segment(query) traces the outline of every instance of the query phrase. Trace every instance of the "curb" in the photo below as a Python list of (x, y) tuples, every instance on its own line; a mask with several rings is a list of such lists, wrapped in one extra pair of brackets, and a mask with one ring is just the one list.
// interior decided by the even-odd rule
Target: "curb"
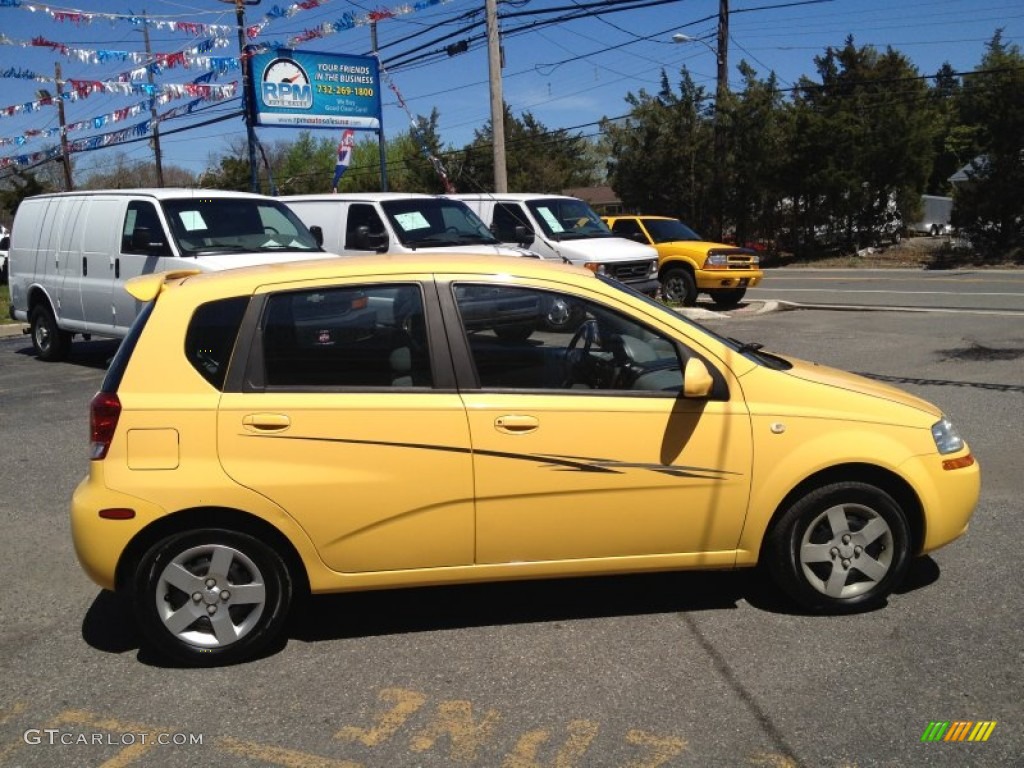
[(28, 328), (27, 325), (19, 323), (13, 323), (9, 324), (0, 324), (0, 338), (4, 338), (22, 336)]

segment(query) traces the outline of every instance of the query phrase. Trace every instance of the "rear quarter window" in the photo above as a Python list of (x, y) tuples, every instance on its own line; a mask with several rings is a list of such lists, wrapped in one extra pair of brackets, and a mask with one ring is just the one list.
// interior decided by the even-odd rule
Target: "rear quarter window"
[(229, 362), (238, 334), (242, 319), (249, 302), (248, 296), (218, 300), (204, 304), (197, 308), (190, 321), (185, 341), (185, 354), (190, 364), (202, 377), (219, 390), (223, 389)]

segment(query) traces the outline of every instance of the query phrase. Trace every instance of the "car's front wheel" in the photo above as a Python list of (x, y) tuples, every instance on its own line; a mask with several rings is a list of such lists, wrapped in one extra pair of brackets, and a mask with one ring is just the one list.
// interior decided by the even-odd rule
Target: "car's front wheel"
[(686, 268), (676, 267), (666, 271), (661, 278), (662, 293), (665, 300), (670, 303), (689, 307), (695, 305), (698, 293), (696, 282), (693, 276)]
[(71, 334), (59, 328), (56, 318), (48, 306), (41, 304), (33, 307), (29, 318), (32, 340), (38, 359), (48, 362), (64, 360), (69, 354), (71, 342)]
[(292, 580), (283, 559), (265, 544), (250, 535), (222, 529), (205, 529), (174, 534), (156, 543), (143, 555), (137, 571), (133, 595), (134, 609), (144, 635), (158, 652), (177, 661), (196, 666), (229, 664), (253, 657), (279, 638), (286, 620), (292, 594)]
[(906, 516), (892, 497), (878, 487), (858, 482), (840, 482), (815, 489), (790, 506), (772, 529), (767, 542), (767, 564), (777, 583), (804, 609), (837, 613), (865, 610), (882, 603), (903, 578), (909, 565), (911, 542)]

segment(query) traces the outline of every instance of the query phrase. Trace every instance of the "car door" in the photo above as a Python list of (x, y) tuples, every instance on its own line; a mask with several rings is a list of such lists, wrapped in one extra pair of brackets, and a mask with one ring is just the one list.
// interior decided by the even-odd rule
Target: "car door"
[[(608, 558), (648, 558), (620, 562), (621, 567), (657, 567), (650, 556), (671, 555), (707, 565), (731, 565), (744, 518), (749, 492), (752, 447), (748, 412), (735, 383), (697, 348), (685, 346), (651, 317), (635, 320), (626, 307), (530, 287), (467, 280), (442, 288), (455, 326), (470, 307), (479, 315), (479, 301), (531, 297), (544, 307), (555, 297), (578, 303), (584, 309), (575, 327), (557, 333), (539, 321), (529, 339), (500, 334), (496, 328), (477, 325), (463, 331), (464, 347), (456, 351), (460, 388), (467, 410), (473, 449), (477, 501), (476, 546), (478, 563), (561, 561)], [(713, 398), (694, 400), (681, 396), (682, 367), (690, 356), (703, 358), (716, 380)]]
[(440, 326), (433, 282), (411, 279), (394, 282), (354, 282), (276, 288), (261, 295), (260, 319), (248, 357), (245, 390), (224, 393), (218, 416), (219, 453), (225, 470), (234, 480), (274, 501), (304, 528), (327, 566), (339, 572), (389, 571), (472, 564), (473, 558), (473, 490), (468, 428), (443, 343), (436, 343)]

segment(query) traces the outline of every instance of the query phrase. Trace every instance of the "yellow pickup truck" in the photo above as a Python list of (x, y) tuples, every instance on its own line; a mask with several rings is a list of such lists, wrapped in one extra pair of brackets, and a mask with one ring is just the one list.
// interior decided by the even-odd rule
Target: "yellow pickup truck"
[(717, 306), (726, 307), (734, 306), (741, 301), (748, 287), (756, 286), (763, 278), (758, 253), (749, 249), (706, 241), (679, 220), (670, 217), (638, 215), (603, 216), (606, 223), (616, 235), (653, 246), (659, 253), (658, 274), (664, 300), (688, 306), (694, 305), (699, 293), (707, 293)]

